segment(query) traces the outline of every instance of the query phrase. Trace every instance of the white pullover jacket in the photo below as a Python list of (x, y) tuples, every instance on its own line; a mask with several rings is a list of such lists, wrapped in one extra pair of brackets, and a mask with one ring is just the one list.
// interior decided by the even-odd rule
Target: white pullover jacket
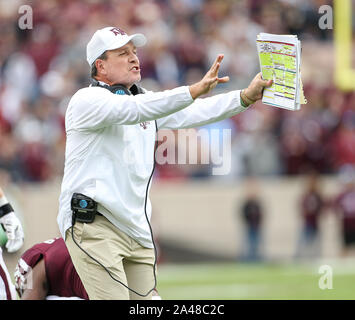
[(89, 87), (78, 90), (71, 99), (66, 112), (65, 121), (67, 139), (66, 144), (64, 174), (59, 201), (59, 213), (57, 219), (64, 240), (66, 231), (72, 224), (72, 213), (70, 204), (73, 193), (82, 193), (98, 202), (98, 211), (106, 217), (111, 223), (145, 247), (154, 248), (146, 215), (150, 220), (152, 210), (149, 193), (153, 171), (156, 134), (156, 129), (167, 129), (190, 128), (218, 121), (232, 116), (246, 110), (241, 104), (239, 90), (202, 99), (193, 100), (188, 87), (184, 86), (156, 93), (147, 91), (143, 94), (135, 95), (117, 95), (102, 87)]

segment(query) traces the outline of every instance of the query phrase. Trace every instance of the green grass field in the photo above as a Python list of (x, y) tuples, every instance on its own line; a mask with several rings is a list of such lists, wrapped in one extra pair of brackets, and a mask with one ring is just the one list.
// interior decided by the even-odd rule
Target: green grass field
[[(355, 261), (350, 259), (345, 261), (320, 262), (293, 264), (248, 264), (244, 263), (175, 265), (163, 264), (158, 267), (157, 286), (159, 293), (164, 300), (238, 300), (246, 299), (279, 300), (319, 300), (324, 299), (333, 300), (340, 299), (344, 300), (355, 299)], [(332, 272), (332, 289), (319, 289), (319, 281), (324, 273), (319, 273), (319, 267), (324, 264), (330, 265)]]

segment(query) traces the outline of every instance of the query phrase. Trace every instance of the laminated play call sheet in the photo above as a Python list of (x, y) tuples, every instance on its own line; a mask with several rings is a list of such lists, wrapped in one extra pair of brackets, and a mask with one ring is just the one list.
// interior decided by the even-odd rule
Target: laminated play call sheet
[(257, 37), (257, 48), (262, 76), (264, 80), (273, 80), (272, 87), (264, 89), (262, 103), (290, 110), (299, 110), (302, 104), (306, 104), (306, 100), (304, 96), (300, 70), (301, 62), (301, 43), (295, 35), (277, 35), (265, 33), (260, 33)]

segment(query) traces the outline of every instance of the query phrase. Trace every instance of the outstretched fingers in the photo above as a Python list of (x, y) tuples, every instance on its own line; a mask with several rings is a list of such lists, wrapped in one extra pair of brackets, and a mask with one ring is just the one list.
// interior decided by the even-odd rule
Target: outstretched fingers
[(210, 69), (210, 71), (213, 75), (217, 75), (220, 65), (221, 61), (223, 60), (224, 56), (223, 54), (219, 54), (216, 58)]
[(229, 81), (229, 77), (227, 76), (219, 78), (218, 75), (221, 63), (224, 57), (224, 54), (219, 54), (216, 58), (209, 71), (211, 77), (210, 82), (210, 83), (214, 83), (215, 85), (219, 83), (225, 83)]
[(224, 76), (226, 77), (218, 78), (218, 83), (225, 83), (229, 81), (230, 80), (229, 76)]

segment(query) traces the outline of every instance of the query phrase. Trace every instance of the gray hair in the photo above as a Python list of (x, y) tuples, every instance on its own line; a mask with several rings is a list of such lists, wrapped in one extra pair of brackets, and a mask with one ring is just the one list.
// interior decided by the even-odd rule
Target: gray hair
[(97, 77), (97, 71), (96, 64), (95, 64), (97, 59), (106, 60), (107, 58), (106, 51), (103, 53), (96, 59), (95, 60), (92, 64), (91, 67), (91, 78), (95, 78), (96, 75)]

